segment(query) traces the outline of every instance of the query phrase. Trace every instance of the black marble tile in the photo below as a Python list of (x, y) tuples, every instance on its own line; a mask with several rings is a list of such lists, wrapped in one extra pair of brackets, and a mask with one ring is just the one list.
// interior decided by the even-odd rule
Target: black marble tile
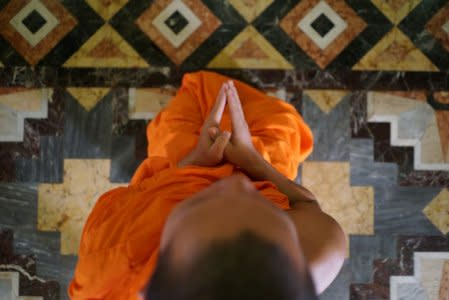
[(325, 161), (349, 161), (350, 130), (350, 106), (349, 95), (345, 96), (333, 109), (327, 114), (320, 109), (307, 95), (307, 93), (303, 93), (303, 110), (302, 114), (304, 119), (311, 129), (314, 137), (314, 149), (308, 160)]
[(121, 182), (128, 183), (138, 166), (141, 160), (136, 159), (136, 144), (135, 137), (127, 136), (114, 136), (112, 139), (111, 169), (110, 174), (110, 182)]
[(65, 109), (64, 132), (63, 138), (64, 140), (64, 158), (109, 158), (111, 153), (112, 114), (111, 95), (107, 95), (101, 100), (90, 111), (86, 111), (68, 92), (65, 97)]

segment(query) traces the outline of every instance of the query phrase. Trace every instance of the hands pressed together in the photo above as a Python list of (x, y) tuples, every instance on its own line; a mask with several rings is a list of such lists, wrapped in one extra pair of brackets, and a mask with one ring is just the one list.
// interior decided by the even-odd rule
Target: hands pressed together
[[(250, 159), (258, 154), (252, 143), (251, 136), (243, 111), (240, 99), (236, 88), (232, 80), (224, 82), (217, 97), (216, 102), (210, 114), (203, 124), (197, 146), (182, 160), (178, 164), (179, 167), (191, 165), (210, 167), (216, 166), (225, 160), (243, 169)], [(226, 103), (228, 106), (231, 118), (232, 128), (232, 134), (227, 131), (221, 131), (219, 126), (221, 121)]]

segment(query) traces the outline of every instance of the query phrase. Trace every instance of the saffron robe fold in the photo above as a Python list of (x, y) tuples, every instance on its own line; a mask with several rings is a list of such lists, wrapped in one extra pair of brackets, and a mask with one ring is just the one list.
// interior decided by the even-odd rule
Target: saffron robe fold
[[(148, 149), (148, 158), (141, 163), (128, 186), (114, 189), (102, 195), (95, 205), (87, 220), (82, 233), (77, 266), (68, 290), (71, 299), (138, 299), (138, 292), (145, 286), (153, 271), (157, 261), (161, 233), (167, 216), (176, 205), (214, 182), (239, 171), (232, 165), (227, 163), (211, 168), (192, 166), (177, 168), (176, 163), (183, 158), (196, 146), (202, 125), (213, 107), (219, 90), (223, 82), (230, 79), (218, 74), (204, 71), (184, 75), (179, 92), (147, 127)], [(285, 102), (265, 94), (235, 79), (235, 84), (239, 94), (255, 147), (272, 166), (292, 180), (296, 177), (298, 164), (306, 158), (312, 150), (313, 142), (312, 133), (294, 107)], [(282, 209), (289, 209), (288, 199), (270, 181), (253, 182), (257, 189), (269, 200)], [(229, 112), (226, 107), (220, 128), (232, 132)]]

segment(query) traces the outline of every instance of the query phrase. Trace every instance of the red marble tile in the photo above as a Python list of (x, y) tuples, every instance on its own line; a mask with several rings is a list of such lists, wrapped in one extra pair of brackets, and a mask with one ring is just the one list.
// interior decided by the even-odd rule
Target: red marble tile
[(434, 35), (435, 37), (442, 45), (448, 52), (449, 50), (449, 34), (443, 30), (442, 26), (449, 20), (449, 3), (439, 10), (425, 26), (425, 29)]

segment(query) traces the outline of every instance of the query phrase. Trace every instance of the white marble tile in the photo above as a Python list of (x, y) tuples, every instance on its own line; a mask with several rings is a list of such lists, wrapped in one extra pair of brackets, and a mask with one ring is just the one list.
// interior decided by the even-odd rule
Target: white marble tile
[[(326, 48), (346, 29), (348, 25), (325, 1), (321, 1), (298, 23), (298, 27), (310, 38), (314, 41), (317, 46), (322, 50)], [(322, 14), (323, 14), (333, 22), (334, 26), (328, 33), (322, 36), (310, 25)]]
[(417, 281), (415, 277), (411, 276), (390, 276), (390, 300), (408, 300), (412, 299), (417, 300), (428, 300), (425, 292), (418, 281)]
[[(31, 46), (35, 46), (44, 38), (59, 24), (59, 20), (38, 0), (33, 0), (30, 2), (19, 11), (19, 13), (10, 20), (10, 24), (24, 37)], [(46, 22), (37, 32), (33, 33), (23, 24), (23, 20), (34, 10), (35, 10), (44, 18)]]
[[(0, 299), (3, 300), (41, 300), (44, 298), (37, 296), (19, 296), (19, 273), (17, 272), (5, 271), (7, 272), (0, 272)], [(29, 276), (28, 274), (24, 274), (25, 276)]]
[[(194, 32), (201, 26), (202, 22), (193, 12), (191, 9), (180, 0), (174, 0), (154, 19), (152, 23), (171, 44), (176, 48), (177, 48)], [(188, 23), (177, 35), (164, 23), (175, 11), (179, 11), (182, 16), (187, 19)]]

